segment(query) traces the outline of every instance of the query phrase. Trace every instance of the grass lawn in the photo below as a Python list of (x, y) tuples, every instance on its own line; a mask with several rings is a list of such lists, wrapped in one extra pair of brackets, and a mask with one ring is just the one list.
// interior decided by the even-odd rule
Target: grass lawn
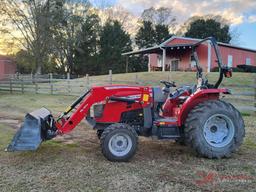
[[(43, 106), (51, 110), (56, 118), (67, 106), (73, 102), (76, 96), (63, 96), (39, 94), (9, 94), (1, 92), (0, 97), (0, 148), (0, 191), (124, 191), (253, 191), (256, 187), (256, 120), (255, 116), (245, 113), (246, 135), (245, 141), (237, 153), (228, 159), (212, 160), (197, 157), (188, 147), (182, 146), (170, 141), (154, 141), (148, 138), (140, 138), (138, 151), (134, 158), (128, 163), (113, 163), (108, 161), (103, 157), (95, 131), (90, 129), (83, 121), (72, 133), (63, 136), (59, 136), (53, 140), (43, 143), (37, 152), (7, 153), (4, 150), (21, 124), (25, 114)], [(141, 73), (137, 75), (139, 81), (143, 81), (145, 85), (159, 85), (160, 79), (176, 81), (178, 85), (195, 83), (195, 73), (170, 72), (155, 72), (153, 73)], [(254, 76), (246, 73), (234, 73), (234, 77), (223, 81), (224, 86), (241, 85), (252, 85)], [(114, 83), (127, 83), (135, 80), (136, 73), (112, 75)], [(101, 76), (89, 77), (92, 85), (108, 84), (108, 76)], [(226, 98), (236, 105), (253, 105), (249, 101), (243, 102), (234, 98)], [(211, 82), (219, 76), (216, 72), (208, 75)], [(248, 88), (241, 87), (232, 89), (237, 92), (248, 91)], [(76, 80), (71, 80), (71, 87), (76, 84)], [(87, 81), (83, 77), (80, 81)], [(81, 87), (78, 91), (84, 89)]]
[[(1, 191), (91, 191), (253, 191), (256, 187), (256, 121), (254, 116), (244, 116), (247, 134), (244, 143), (237, 153), (228, 159), (212, 160), (196, 157), (194, 153), (188, 147), (182, 146), (170, 141), (155, 141), (145, 138), (140, 138), (138, 151), (134, 158), (128, 163), (115, 163), (107, 161), (102, 155), (99, 143), (95, 131), (87, 128), (85, 123), (81, 123), (73, 132), (67, 135), (58, 137), (53, 140), (43, 143), (37, 152), (12, 153), (7, 153), (3, 151), (20, 125), (23, 119), (25, 113), (44, 106), (52, 110), (55, 116), (65, 109), (75, 98), (70, 96), (54, 96), (50, 95), (18, 94), (0, 94), (0, 101), (0, 146), (0, 187)], [(208, 176), (207, 179), (202, 176)]]

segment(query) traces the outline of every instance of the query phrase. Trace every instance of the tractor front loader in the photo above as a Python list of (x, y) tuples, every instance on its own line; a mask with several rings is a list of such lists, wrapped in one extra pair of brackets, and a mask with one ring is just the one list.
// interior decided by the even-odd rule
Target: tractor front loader
[[(100, 140), (103, 155), (110, 161), (127, 161), (131, 159), (136, 152), (138, 140), (138, 136), (151, 137), (155, 139), (165, 139), (181, 141), (190, 146), (201, 156), (212, 158), (216, 158), (229, 157), (241, 144), (245, 134), (244, 123), (240, 113), (230, 104), (220, 99), (223, 94), (230, 94), (230, 90), (223, 88), (219, 88), (224, 76), (231, 77), (232, 73), (230, 69), (222, 63), (222, 59), (216, 42), (214, 38), (207, 38), (197, 43), (192, 46), (193, 59), (195, 60), (197, 71), (197, 84), (192, 86), (182, 86), (172, 91), (172, 88), (176, 87), (175, 82), (161, 81), (163, 88), (158, 87), (144, 86), (116, 85), (93, 87), (76, 100), (72, 105), (55, 120), (48, 109), (42, 108), (26, 115), (24, 123), (16, 134), (6, 150), (9, 151), (19, 151), (36, 150), (42, 141), (48, 140), (60, 135), (68, 133), (72, 130), (84, 119), (97, 131), (97, 135)], [(209, 84), (207, 79), (203, 75), (202, 69), (200, 65), (196, 50), (198, 46), (206, 41), (210, 41), (215, 51), (220, 72), (219, 78), (215, 84)]]

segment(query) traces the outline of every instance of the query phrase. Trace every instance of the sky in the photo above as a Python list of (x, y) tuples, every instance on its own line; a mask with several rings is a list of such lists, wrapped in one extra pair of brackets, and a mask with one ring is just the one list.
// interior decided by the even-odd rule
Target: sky
[(231, 23), (231, 30), (234, 30), (239, 36), (237, 43), (241, 46), (251, 48), (256, 50), (256, 0), (91, 0), (94, 5), (107, 6), (121, 6), (136, 16), (140, 16), (143, 10), (152, 7), (158, 8), (161, 7), (165, 7), (172, 8), (172, 11), (177, 20), (178, 24), (181, 24), (189, 18), (189, 17), (197, 15), (201, 16), (207, 14), (215, 14), (220, 15)]

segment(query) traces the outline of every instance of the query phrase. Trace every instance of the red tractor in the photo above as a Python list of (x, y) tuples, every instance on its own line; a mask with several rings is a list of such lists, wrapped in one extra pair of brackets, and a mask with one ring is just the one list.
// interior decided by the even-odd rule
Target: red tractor
[[(176, 87), (175, 82), (161, 81), (164, 87), (139, 86), (119, 85), (93, 87), (79, 98), (55, 121), (49, 110), (42, 108), (31, 113), (27, 114), (23, 125), (14, 137), (6, 151), (17, 151), (36, 150), (42, 142), (53, 138), (59, 135), (68, 133), (72, 130), (84, 119), (97, 131), (97, 135), (100, 140), (103, 155), (110, 161), (127, 161), (133, 157), (137, 148), (138, 136), (152, 137), (159, 139), (167, 139), (180, 141), (192, 147), (199, 155), (210, 158), (216, 158), (229, 157), (241, 144), (245, 135), (244, 122), (240, 113), (230, 104), (221, 100), (221, 94), (230, 94), (230, 90), (223, 88), (218, 88), (222, 81), (223, 76), (228, 77), (232, 76), (231, 70), (223, 64), (215, 38), (207, 38), (197, 43), (192, 46), (193, 57), (196, 63), (198, 84), (193, 86), (183, 86), (178, 88), (172, 92), (171, 88)], [(216, 53), (220, 74), (218, 81), (213, 85), (208, 83), (208, 80), (203, 76), (196, 50), (198, 45), (210, 40)]]

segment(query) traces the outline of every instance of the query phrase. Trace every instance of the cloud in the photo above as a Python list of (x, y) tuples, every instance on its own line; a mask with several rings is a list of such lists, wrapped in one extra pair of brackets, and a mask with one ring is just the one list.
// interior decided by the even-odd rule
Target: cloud
[(248, 17), (248, 22), (251, 23), (256, 23), (256, 15), (252, 15)]
[[(177, 17), (177, 21), (181, 23), (188, 19), (189, 17), (197, 15), (201, 16), (208, 14), (213, 14), (220, 15), (229, 21), (233, 25), (237, 25), (243, 23), (247, 17), (247, 15), (251, 15), (256, 12), (256, 1), (254, 0), (202, 0), (171, 0), (173, 1), (167, 0), (128, 0), (130, 1), (124, 0), (119, 0), (117, 4), (121, 5), (138, 16), (140, 15), (143, 10), (152, 6), (157, 8), (160, 7), (165, 7), (172, 8), (173, 14)], [(255, 15), (248, 18), (249, 22), (255, 22)]]

